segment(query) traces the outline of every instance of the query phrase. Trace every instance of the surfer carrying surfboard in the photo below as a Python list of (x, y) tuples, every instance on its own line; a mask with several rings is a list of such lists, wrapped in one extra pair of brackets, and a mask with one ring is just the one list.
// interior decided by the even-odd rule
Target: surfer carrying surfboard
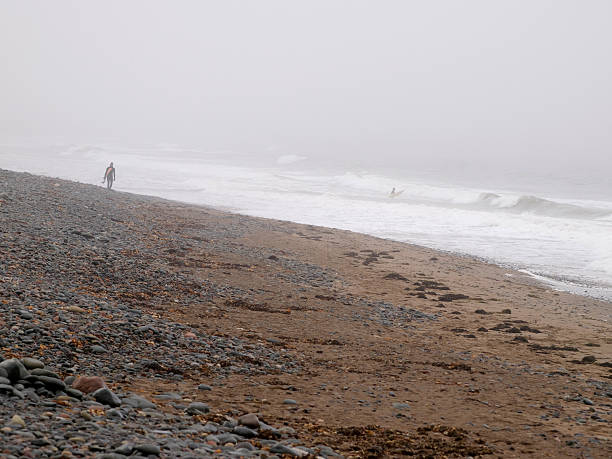
[(390, 198), (394, 198), (394, 197), (398, 196), (403, 193), (404, 190), (396, 191), (395, 187), (393, 187), (393, 188), (389, 195)]
[(106, 182), (107, 184), (107, 188), (110, 190), (112, 187), (113, 181), (116, 179), (115, 174), (115, 169), (112, 162), (111, 162), (109, 166), (107, 167), (105, 172), (103, 181), (102, 183)]

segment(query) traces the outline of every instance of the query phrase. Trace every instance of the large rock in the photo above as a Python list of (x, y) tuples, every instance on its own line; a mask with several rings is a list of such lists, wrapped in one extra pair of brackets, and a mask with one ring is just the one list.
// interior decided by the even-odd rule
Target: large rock
[(52, 371), (45, 369), (39, 368), (35, 368), (30, 371), (31, 376), (32, 375), (39, 376), (44, 376), (51, 377), (59, 379), (60, 378), (58, 374)]
[(140, 409), (151, 408), (157, 408), (157, 405), (143, 397), (136, 395), (130, 395), (130, 396), (122, 399), (122, 403), (131, 407)]
[(252, 438), (257, 436), (257, 432), (256, 431), (245, 426), (236, 426), (232, 431), (233, 433), (245, 438)]
[(106, 386), (104, 382), (101, 377), (95, 376), (83, 376), (77, 378), (72, 385), (72, 388), (80, 391), (86, 394), (94, 392)]
[(43, 383), (49, 389), (53, 391), (58, 391), (67, 389), (64, 383), (61, 379), (45, 376), (30, 376), (30, 379), (34, 377), (39, 381)]
[(66, 394), (74, 398), (79, 399), (79, 400), (83, 398), (83, 393), (80, 391), (76, 389), (70, 387), (66, 387), (64, 390)]
[(242, 416), (238, 418), (238, 422), (242, 425), (252, 429), (258, 429), (259, 427), (259, 420), (256, 414), (252, 413), (250, 413)]
[(27, 357), (21, 360), (26, 369), (31, 370), (36, 369), (40, 369), (44, 368), (44, 363), (39, 360), (33, 358)]
[(24, 380), (29, 374), (27, 370), (20, 360), (13, 358), (14, 359), (5, 360), (2, 362), (0, 362), (0, 368), (2, 368), (6, 371), (7, 375), (6, 377), (14, 383), (19, 380)]
[(209, 413), (210, 412), (210, 408), (207, 404), (200, 402), (193, 402), (191, 403), (190, 403), (186, 410), (187, 414), (193, 415), (197, 415)]
[(96, 401), (102, 404), (108, 405), (112, 407), (116, 407), (121, 406), (122, 402), (110, 389), (106, 387), (99, 389), (92, 393), (92, 395)]

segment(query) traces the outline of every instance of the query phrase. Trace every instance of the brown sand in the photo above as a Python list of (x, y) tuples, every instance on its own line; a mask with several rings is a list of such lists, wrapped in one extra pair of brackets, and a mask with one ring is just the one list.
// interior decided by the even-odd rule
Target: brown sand
[[(290, 350), (306, 369), (298, 375), (233, 376), (202, 395), (189, 380), (152, 387), (148, 381), (135, 381), (131, 389), (186, 391), (222, 410), (261, 413), (268, 420), (293, 426), (303, 438), (328, 444), (348, 456), (397, 455), (388, 447), (395, 430), (409, 434), (423, 428), (445, 431), (440, 425), (464, 429), (482, 444), (490, 447), (495, 457), (612, 457), (612, 368), (600, 364), (612, 361), (612, 338), (610, 323), (612, 304), (548, 289), (517, 272), (467, 258), (345, 231), (253, 218), (185, 205), (152, 202), (152, 209), (167, 221), (168, 233), (208, 225), (241, 227), (244, 233), (232, 246), (257, 249), (265, 256), (253, 257), (239, 251), (208, 248), (161, 256), (159, 264), (170, 264), (199, 280), (256, 290), (244, 298), (222, 299), (193, 304), (188, 308), (167, 307), (155, 312), (171, 319), (196, 326), (209, 333), (232, 335)], [(356, 298), (410, 308), (438, 316), (436, 320), (410, 321), (391, 315), (386, 325), (379, 321), (381, 308), (358, 302)], [(331, 285), (315, 286), (299, 281), (300, 272), (290, 268), (288, 261), (305, 263), (329, 270), (335, 279)], [(466, 299), (439, 301), (449, 294), (466, 295)], [(595, 363), (579, 363), (587, 354), (596, 357)], [(349, 432), (341, 427), (378, 426)], [(298, 405), (283, 404), (284, 399), (295, 399)]]

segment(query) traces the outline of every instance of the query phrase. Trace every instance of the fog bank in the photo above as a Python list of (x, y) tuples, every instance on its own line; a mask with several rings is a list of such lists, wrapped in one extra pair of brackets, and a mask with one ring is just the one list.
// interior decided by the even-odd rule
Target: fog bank
[(114, 1), (82, 2), (56, 1), (0, 2), (0, 56), (4, 65), (0, 77), (0, 142), (39, 139), (50, 142), (169, 142), (206, 149), (225, 149), (264, 155), (274, 152), (312, 157), (340, 157), (361, 163), (389, 161), (400, 166), (443, 164), (519, 165), (528, 168), (572, 170), (579, 165), (595, 171), (612, 166), (612, 62), (611, 3), (607, 1), (519, 0), (501, 2), (479, 1), (303, 1)]

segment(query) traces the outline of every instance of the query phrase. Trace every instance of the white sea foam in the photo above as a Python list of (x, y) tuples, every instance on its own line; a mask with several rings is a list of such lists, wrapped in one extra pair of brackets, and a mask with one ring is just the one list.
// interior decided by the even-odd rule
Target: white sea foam
[[(476, 256), (526, 270), (544, 279), (555, 279), (556, 286), (565, 285), (573, 291), (584, 292), (583, 285), (593, 286), (587, 293), (612, 298), (612, 201), (570, 199), (532, 193), (451, 185), (407, 178), (399, 179), (366, 171), (322, 172), (307, 161), (295, 155), (285, 155), (291, 160), (273, 160), (266, 166), (246, 167), (243, 162), (233, 161), (230, 153), (205, 153), (164, 144), (152, 148), (99, 145), (59, 145), (45, 148), (0, 147), (0, 167), (99, 184), (106, 165), (112, 160), (117, 168), (116, 190), (154, 195), (182, 201), (228, 208), (247, 214), (346, 229), (388, 238)], [(389, 191), (394, 187), (405, 192), (393, 199), (388, 199)], [(298, 170), (294, 161), (300, 161)]]
[(302, 161), (307, 159), (307, 157), (293, 154), (289, 154), (291, 155), (283, 155), (277, 158), (276, 162), (280, 165), (284, 165), (291, 164)]

